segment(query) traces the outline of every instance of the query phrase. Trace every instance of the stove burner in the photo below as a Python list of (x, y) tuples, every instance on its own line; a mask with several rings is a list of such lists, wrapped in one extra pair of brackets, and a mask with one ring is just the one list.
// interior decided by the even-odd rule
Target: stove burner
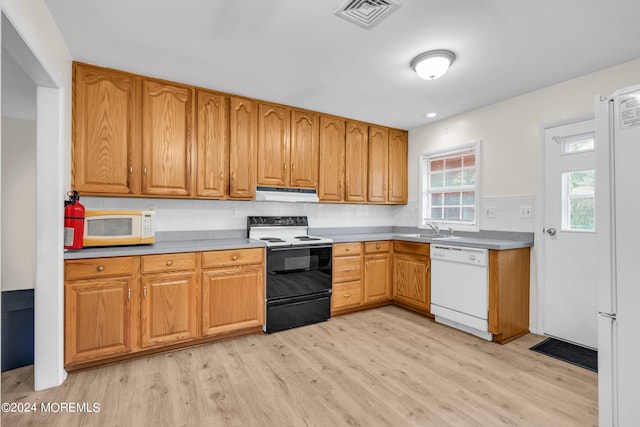
[(307, 236), (298, 236), (294, 238), (297, 239), (301, 241), (312, 241), (321, 240), (320, 238)]
[(279, 238), (270, 237), (266, 237), (264, 238), (260, 238), (260, 240), (265, 241), (272, 243), (278, 243), (283, 242), (285, 241)]

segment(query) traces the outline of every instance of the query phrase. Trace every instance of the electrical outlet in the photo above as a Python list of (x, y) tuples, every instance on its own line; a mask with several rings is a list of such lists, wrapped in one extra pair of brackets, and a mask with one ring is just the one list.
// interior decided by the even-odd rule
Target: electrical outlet
[(489, 218), (495, 218), (496, 216), (496, 210), (495, 206), (486, 206), (484, 210), (484, 217)]
[(231, 207), (230, 212), (231, 217), (236, 217), (237, 215), (237, 208), (235, 207)]
[(520, 206), (520, 217), (526, 218), (530, 218), (533, 217), (533, 207), (531, 206)]

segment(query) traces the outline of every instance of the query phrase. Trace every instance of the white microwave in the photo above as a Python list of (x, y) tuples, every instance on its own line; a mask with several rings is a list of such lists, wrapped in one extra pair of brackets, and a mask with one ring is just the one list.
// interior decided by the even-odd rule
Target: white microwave
[(86, 210), (83, 239), (83, 246), (87, 247), (96, 246), (109, 246), (126, 245), (151, 244), (155, 243), (155, 211), (127, 210)]

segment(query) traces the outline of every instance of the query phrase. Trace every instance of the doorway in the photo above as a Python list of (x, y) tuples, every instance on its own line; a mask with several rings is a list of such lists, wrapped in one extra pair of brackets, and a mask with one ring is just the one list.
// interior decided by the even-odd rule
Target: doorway
[(594, 119), (544, 129), (544, 170), (543, 269), (543, 334), (591, 348), (597, 349), (597, 248), (595, 222), (595, 181), (597, 176), (595, 146), (596, 142)]
[(35, 225), (34, 314), (34, 389), (39, 390), (60, 385), (66, 376), (63, 366), (63, 238), (62, 233), (63, 216), (62, 201), (70, 179), (63, 180), (63, 172), (69, 170), (68, 162), (70, 158), (71, 96), (71, 56), (46, 7), (43, 2), (2, 1), (1, 31), (2, 45), (36, 85), (35, 198)]

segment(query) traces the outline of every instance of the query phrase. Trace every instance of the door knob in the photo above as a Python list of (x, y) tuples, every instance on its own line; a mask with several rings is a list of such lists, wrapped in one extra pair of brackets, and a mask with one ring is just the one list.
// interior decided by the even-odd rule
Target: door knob
[(557, 232), (558, 231), (554, 228), (549, 228), (545, 231), (551, 236), (555, 236)]

